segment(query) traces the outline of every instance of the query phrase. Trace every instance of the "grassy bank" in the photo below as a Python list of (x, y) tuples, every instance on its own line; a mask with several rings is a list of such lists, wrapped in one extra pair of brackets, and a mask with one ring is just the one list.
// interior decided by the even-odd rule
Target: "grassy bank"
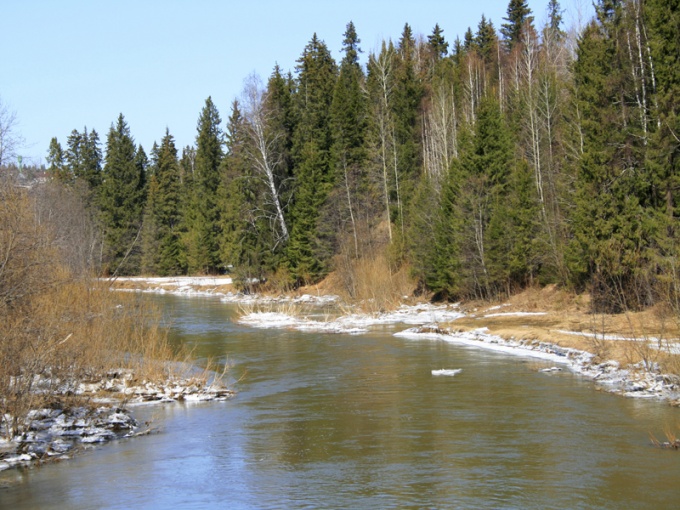
[(176, 377), (179, 363), (167, 363), (185, 360), (185, 354), (170, 349), (165, 332), (159, 326), (160, 314), (136, 295), (109, 292), (108, 283), (93, 279), (94, 269), (93, 261), (99, 244), (97, 230), (89, 218), (88, 212), (74, 190), (50, 188), (26, 189), (3, 177), (0, 181), (0, 352), (0, 434), (9, 440), (20, 436), (32, 426), (29, 416), (33, 410), (46, 408), (59, 409), (92, 404), (95, 399), (93, 395), (84, 396), (79, 390), (82, 384), (105, 379), (111, 373), (123, 369), (134, 375), (130, 383), (168, 380)]

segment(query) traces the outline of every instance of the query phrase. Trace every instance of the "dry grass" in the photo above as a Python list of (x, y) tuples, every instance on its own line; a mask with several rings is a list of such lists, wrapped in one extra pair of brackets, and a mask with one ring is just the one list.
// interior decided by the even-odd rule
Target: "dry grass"
[[(468, 329), (487, 327), (493, 333), (505, 338), (543, 341), (594, 353), (602, 361), (613, 359), (624, 365), (642, 362), (649, 366), (657, 362), (665, 373), (680, 374), (680, 356), (672, 352), (680, 338), (680, 323), (669, 308), (661, 305), (639, 312), (630, 312), (619, 314), (590, 314), (589, 296), (571, 294), (554, 286), (542, 288), (531, 288), (514, 296), (497, 308), (498, 304), (479, 302), (465, 303), (464, 308), (470, 315), (455, 322), (455, 328)], [(503, 315), (491, 317), (486, 315), (513, 312), (541, 312), (545, 314), (524, 316)], [(630, 340), (608, 339), (607, 336), (625, 338)]]
[(356, 259), (343, 257), (336, 259), (336, 270), (326, 281), (325, 285), (328, 290), (339, 295), (346, 302), (355, 304), (365, 312), (382, 312), (396, 308), (414, 293), (416, 286), (409, 274), (408, 268), (404, 266), (397, 268), (393, 267), (384, 253), (379, 253), (374, 256)]
[[(93, 280), (88, 273), (77, 271), (69, 262), (66, 251), (57, 248), (56, 230), (31, 195), (6, 180), (0, 183), (0, 356), (0, 416), (4, 421), (6, 436), (11, 437), (20, 432), (25, 417), (30, 410), (44, 406), (59, 405), (72, 398), (79, 382), (99, 377), (114, 369), (131, 367), (139, 378), (156, 379), (167, 377), (172, 366), (165, 361), (177, 359), (177, 354), (170, 349), (164, 332), (159, 327), (159, 315), (136, 295), (111, 293), (106, 285)], [(83, 222), (84, 214), (70, 220)]]

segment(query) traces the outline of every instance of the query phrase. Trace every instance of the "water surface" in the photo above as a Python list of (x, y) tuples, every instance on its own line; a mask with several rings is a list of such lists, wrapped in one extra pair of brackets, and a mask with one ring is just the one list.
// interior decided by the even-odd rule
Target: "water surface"
[[(626, 399), (598, 391), (592, 383), (567, 372), (543, 374), (544, 362), (429, 340), (415, 341), (393, 337), (394, 328), (381, 328), (362, 336), (253, 329), (235, 323), (237, 308), (211, 299), (164, 296), (155, 298), (172, 318), (172, 341), (191, 345), (199, 357), (229, 361), (237, 397), (226, 403), (182, 404), (136, 410), (137, 415), (159, 426), (160, 433), (97, 447), (71, 460), (41, 468), (0, 474), (0, 508), (45, 508), (337, 508), (678, 508), (680, 453), (652, 448), (647, 433), (662, 434), (663, 426), (680, 424), (679, 411), (657, 401)], [(432, 369), (464, 369), (454, 377), (432, 376)]]

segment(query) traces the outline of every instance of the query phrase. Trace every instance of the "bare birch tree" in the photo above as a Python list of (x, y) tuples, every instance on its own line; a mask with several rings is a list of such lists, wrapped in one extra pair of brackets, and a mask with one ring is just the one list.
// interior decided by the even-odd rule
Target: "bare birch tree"
[(391, 206), (390, 201), (390, 182), (391, 166), (395, 166), (394, 173), (397, 177), (397, 170), (396, 145), (392, 115), (390, 105), (392, 91), (394, 48), (385, 46), (378, 56), (371, 55), (369, 61), (370, 71), (375, 80), (378, 97), (375, 98), (374, 107), (375, 122), (377, 127), (378, 157), (380, 164), (382, 176), (382, 183), (389, 239), (390, 243), (393, 239), (390, 213)]
[(423, 155), (425, 172), (432, 179), (436, 190), (440, 188), (442, 179), (446, 176), (452, 160), (458, 156), (457, 146), (458, 128), (456, 105), (452, 85), (445, 83), (441, 83), (436, 86), (428, 109), (425, 113), (423, 120)]
[(289, 237), (289, 232), (284, 213), (278, 174), (282, 161), (282, 155), (277, 152), (276, 147), (282, 133), (272, 130), (269, 125), (270, 114), (266, 107), (266, 95), (259, 77), (254, 74), (247, 79), (243, 94), (244, 113), (246, 132), (250, 142), (248, 149), (255, 173), (263, 183), (266, 191), (262, 211), (270, 219), (277, 243), (287, 241)]

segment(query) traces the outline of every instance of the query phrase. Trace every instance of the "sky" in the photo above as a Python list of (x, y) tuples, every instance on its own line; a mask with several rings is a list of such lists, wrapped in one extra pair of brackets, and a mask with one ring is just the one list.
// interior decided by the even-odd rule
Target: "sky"
[[(20, 151), (26, 163), (44, 164), (51, 138), (56, 136), (64, 149), (71, 130), (96, 129), (105, 148), (106, 133), (122, 112), (136, 141), (149, 153), (155, 140), (160, 142), (167, 128), (174, 137), (178, 148), (195, 143), (197, 118), (210, 95), (224, 122), (229, 117), (232, 101), (241, 95), (245, 79), (255, 72), (265, 83), (276, 63), (285, 71), (294, 71), (297, 60), (315, 32), (326, 44), (336, 60), (340, 61), (343, 34), (349, 21), (353, 21), (361, 42), (363, 64), (370, 52), (378, 50), (383, 39), (398, 40), (406, 22), (416, 35), (427, 37), (438, 22), (449, 44), (471, 27), (475, 31), (483, 13), (499, 30), (507, 11), (508, 0), (339, 0), (238, 0), (121, 0), (111, 1), (73, 0), (0, 0), (0, 100), (3, 106), (16, 114), (15, 134), (25, 139)], [(579, 9), (586, 17), (589, 3), (582, 0), (561, 0), (566, 26), (576, 22)], [(548, 0), (528, 0), (538, 27), (544, 25)]]

